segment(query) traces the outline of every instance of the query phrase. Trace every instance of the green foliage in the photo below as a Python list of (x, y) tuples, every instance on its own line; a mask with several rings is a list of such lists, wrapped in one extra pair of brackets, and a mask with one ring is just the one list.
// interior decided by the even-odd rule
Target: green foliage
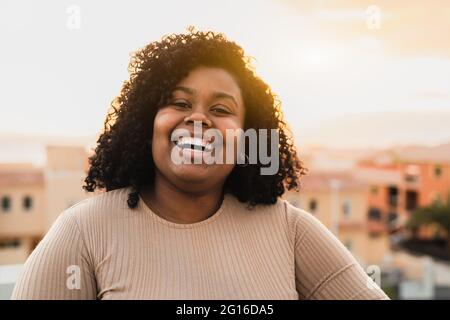
[(447, 230), (445, 231), (450, 232), (450, 205), (448, 201), (445, 205), (441, 201), (437, 201), (432, 204), (428, 206), (419, 208), (413, 212), (409, 220), (406, 225), (408, 228), (412, 229), (420, 227), (422, 225), (436, 224), (442, 229)]

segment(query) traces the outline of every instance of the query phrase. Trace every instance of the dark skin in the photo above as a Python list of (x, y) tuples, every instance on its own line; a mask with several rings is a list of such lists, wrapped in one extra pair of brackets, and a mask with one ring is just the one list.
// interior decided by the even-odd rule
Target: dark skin
[(169, 104), (160, 108), (155, 118), (153, 126), (152, 148), (153, 158), (155, 165), (155, 177), (153, 187), (147, 186), (141, 190), (141, 197), (145, 204), (155, 213), (168, 221), (185, 224), (200, 222), (212, 216), (219, 208), (222, 202), (223, 188), (226, 179), (233, 169), (235, 164), (175, 164), (171, 158), (171, 152), (175, 145), (170, 139), (170, 134), (176, 129), (186, 129), (193, 133), (194, 121), (201, 121), (204, 130), (211, 128), (219, 130), (224, 138), (224, 148), (227, 145), (225, 129), (243, 129), (245, 114), (245, 109), (240, 89), (232, 75), (224, 69), (201, 66), (191, 71), (188, 76), (179, 82), (172, 94)]

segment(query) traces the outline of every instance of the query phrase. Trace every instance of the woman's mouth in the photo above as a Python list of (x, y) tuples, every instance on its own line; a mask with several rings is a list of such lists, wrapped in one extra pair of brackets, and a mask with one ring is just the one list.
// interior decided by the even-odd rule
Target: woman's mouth
[(176, 141), (174, 142), (176, 146), (177, 146), (183, 150), (181, 151), (190, 150), (204, 152), (211, 152), (213, 148), (212, 149), (212, 145), (211, 141), (207, 141), (203, 139), (195, 137), (181, 137)]
[(183, 136), (174, 141), (172, 139), (171, 142), (174, 145), (171, 154), (172, 161), (177, 164), (204, 164), (209, 165), (214, 163), (214, 158), (217, 151), (213, 145), (212, 139), (206, 139), (206, 137), (202, 138), (189, 136)]

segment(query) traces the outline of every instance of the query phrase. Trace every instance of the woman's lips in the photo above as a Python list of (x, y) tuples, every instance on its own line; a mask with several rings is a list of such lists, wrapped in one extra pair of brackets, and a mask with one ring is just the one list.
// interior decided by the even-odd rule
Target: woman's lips
[[(215, 155), (222, 146), (218, 145), (213, 142), (215, 137), (213, 136), (208, 139), (202, 138), (181, 136), (178, 140), (174, 141), (170, 139), (170, 141), (173, 145), (173, 148), (177, 148), (179, 150), (173, 150), (180, 156), (185, 159), (185, 163), (205, 164), (211, 164), (213, 163), (209, 163), (212, 160), (208, 160), (208, 163), (205, 162), (205, 159), (209, 159), (213, 159)], [(176, 163), (180, 163), (177, 160)]]
[(204, 139), (193, 137), (179, 137), (181, 138), (174, 142), (177, 146), (184, 150), (185, 149), (190, 149), (196, 151), (212, 152), (212, 144), (211, 142)]

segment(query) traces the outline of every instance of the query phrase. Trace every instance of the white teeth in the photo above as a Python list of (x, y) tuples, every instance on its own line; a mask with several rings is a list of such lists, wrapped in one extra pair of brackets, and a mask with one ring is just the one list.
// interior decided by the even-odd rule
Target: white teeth
[(180, 142), (181, 140), (182, 144), (189, 144), (197, 146), (201, 146), (206, 147), (207, 142), (200, 138), (192, 137), (183, 137), (178, 141)]
[(208, 142), (200, 138), (194, 137), (180, 137), (180, 139), (175, 143), (180, 147), (184, 149), (185, 148), (192, 149), (202, 151), (211, 151), (212, 149), (211, 143)]

